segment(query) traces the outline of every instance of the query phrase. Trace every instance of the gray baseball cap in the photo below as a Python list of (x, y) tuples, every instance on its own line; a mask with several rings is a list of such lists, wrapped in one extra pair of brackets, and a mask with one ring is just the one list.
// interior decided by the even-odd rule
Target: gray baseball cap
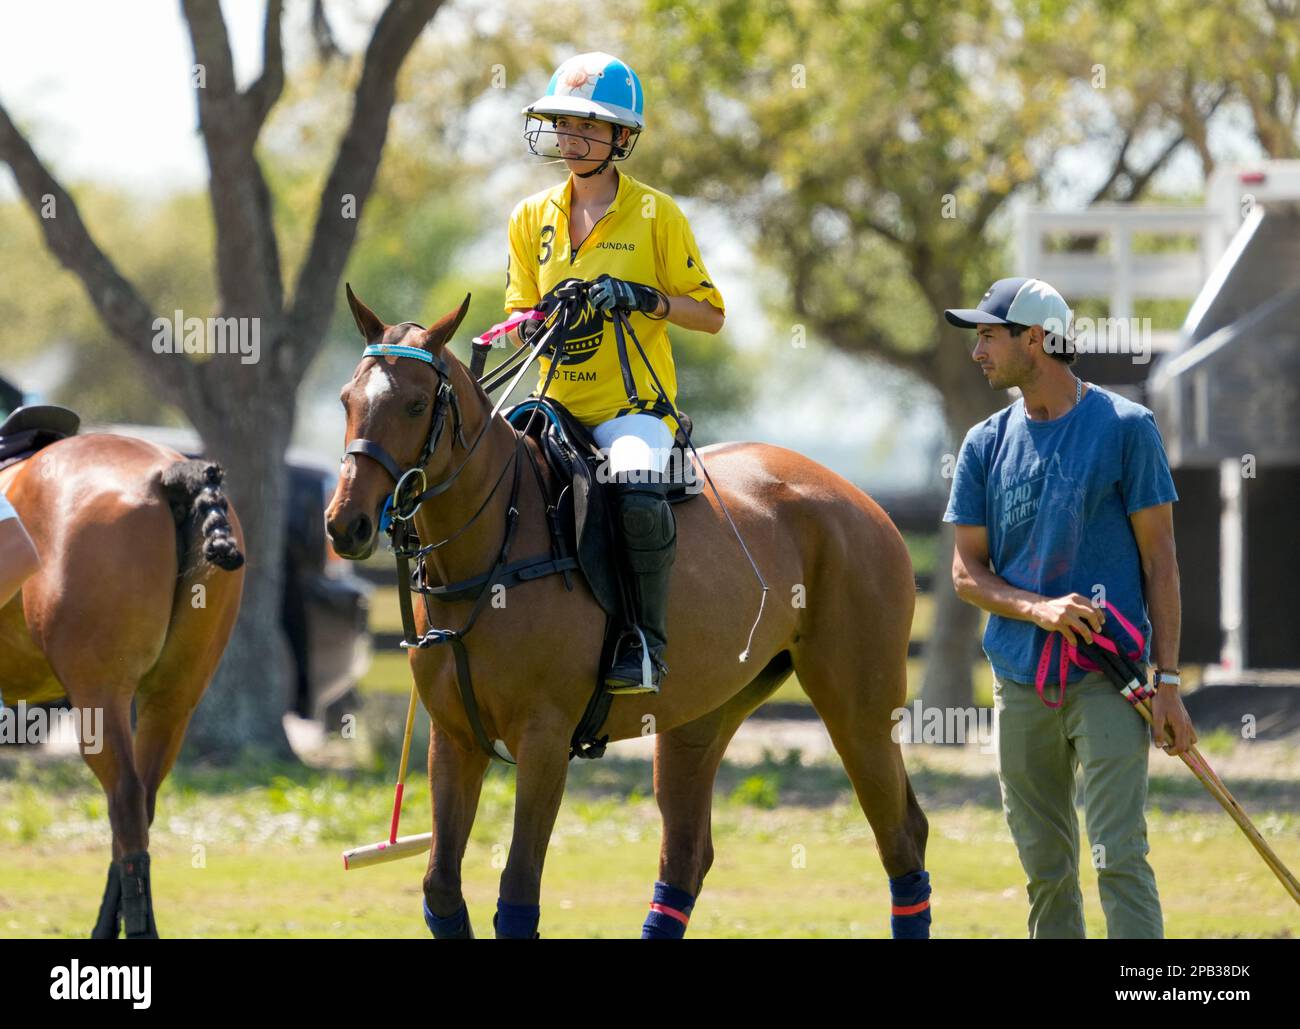
[(1047, 332), (1067, 337), (1071, 326), (1073, 313), (1059, 292), (1048, 283), (1034, 278), (1017, 277), (998, 280), (987, 290), (976, 309), (948, 309), (944, 312), (947, 320), (953, 325), (964, 328), (974, 328), (981, 324), (1016, 324), (1028, 326), (1039, 325)]

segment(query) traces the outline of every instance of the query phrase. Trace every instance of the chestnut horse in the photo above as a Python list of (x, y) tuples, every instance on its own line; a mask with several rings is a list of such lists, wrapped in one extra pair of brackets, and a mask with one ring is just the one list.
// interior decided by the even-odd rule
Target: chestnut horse
[[(151, 897), (148, 846), (157, 792), (177, 757), (187, 725), (222, 656), (238, 612), (243, 585), (242, 531), (221, 487), (222, 473), (217, 465), (187, 460), (174, 450), (138, 439), (104, 433), (60, 439), (0, 473), (0, 484), (20, 516), (40, 555), (41, 567), (0, 612), (0, 689), (7, 704), (48, 702), (67, 696), (84, 725), (103, 727), (98, 740), (81, 739), (82, 755), (105, 789), (112, 832), (112, 863), (93, 938), (116, 938), (124, 925), (128, 938), (157, 936)], [(132, 700), (137, 721), (132, 735)]]
[[(893, 710), (906, 702), (906, 658), (916, 590), (909, 553), (895, 525), (871, 498), (837, 474), (788, 449), (756, 443), (727, 443), (702, 448), (701, 457), (771, 589), (772, 599), (755, 630), (747, 663), (738, 661), (758, 604), (756, 580), (714, 495), (677, 505), (678, 549), (671, 583), (666, 660), (671, 670), (660, 693), (614, 697), (602, 731), (615, 741), (657, 732), (653, 780), (664, 827), (655, 902), (643, 936), (658, 916), (683, 925), (713, 859), (710, 820), (714, 779), (729, 742), (741, 723), (794, 672), (820, 715), (847, 770), (892, 884), (896, 936), (928, 933), (928, 873), (923, 872), (927, 826), (891, 732)], [(518, 762), (513, 838), (500, 884), (497, 936), (534, 936), (544, 859), (566, 781), (571, 734), (584, 713), (596, 680), (605, 616), (584, 582), (570, 593), (559, 575), (518, 585), (503, 604), (488, 604), (465, 640), (482, 723)], [(470, 301), (426, 331), (412, 322), (388, 326), (348, 292), (354, 315), (366, 343), (416, 347), (435, 358), (365, 356), (340, 394), (347, 416), (346, 439), (376, 442), (403, 468), (411, 468), (433, 437), (424, 475), (431, 489), (458, 474), (453, 486), (422, 503), (414, 520), (424, 543), (450, 538), (487, 505), (469, 529), (429, 555), (429, 581), (458, 582), (490, 570), (500, 550), (507, 523), (507, 490), (488, 493), (512, 459), (520, 434), (501, 416), (489, 421), (492, 405), (483, 389), (447, 347)], [(429, 761), (434, 841), (423, 885), (427, 922), (436, 937), (472, 936), (461, 890), (461, 866), (489, 756), (476, 740), (460, 694), (451, 647), (409, 650), (415, 684), (432, 720)], [(364, 559), (373, 552), (393, 478), (381, 461), (356, 452), (346, 458), (325, 518), (334, 548), (344, 558)], [(524, 473), (517, 503), (518, 525), (512, 560), (549, 553), (544, 500), (533, 474)], [(438, 603), (437, 627), (462, 628), (474, 602)], [(464, 437), (451, 429), (449, 385), (457, 401)], [(416, 605), (418, 629), (428, 629), (423, 609)], [(429, 435), (441, 419), (448, 431)]]

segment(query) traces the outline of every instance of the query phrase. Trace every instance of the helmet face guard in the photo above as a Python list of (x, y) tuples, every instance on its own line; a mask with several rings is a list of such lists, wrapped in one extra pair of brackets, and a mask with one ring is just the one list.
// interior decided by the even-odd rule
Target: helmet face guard
[[(604, 147), (612, 145), (610, 136), (584, 135), (576, 130), (558, 130), (555, 125), (556, 117), (568, 117), (576, 121), (581, 119), (575, 115), (551, 115), (525, 114), (524, 137), (530, 153), (540, 157), (576, 160), (599, 160), (589, 156), (596, 146)], [(626, 145), (613, 144), (607, 157), (602, 159), (602, 164), (626, 160), (631, 155), (639, 138), (639, 131), (631, 129)], [(575, 140), (583, 144), (566, 156), (561, 140)], [(614, 125), (613, 138), (618, 139), (620, 126), (601, 121), (601, 125)]]

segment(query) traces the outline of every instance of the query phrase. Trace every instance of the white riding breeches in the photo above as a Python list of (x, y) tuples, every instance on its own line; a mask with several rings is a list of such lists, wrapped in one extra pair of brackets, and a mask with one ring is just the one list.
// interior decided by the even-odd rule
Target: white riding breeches
[(641, 413), (633, 413), (614, 418), (597, 425), (593, 430), (593, 436), (598, 446), (608, 452), (610, 475), (633, 471), (651, 471), (662, 473), (669, 463), (673, 439), (672, 433), (660, 418)]

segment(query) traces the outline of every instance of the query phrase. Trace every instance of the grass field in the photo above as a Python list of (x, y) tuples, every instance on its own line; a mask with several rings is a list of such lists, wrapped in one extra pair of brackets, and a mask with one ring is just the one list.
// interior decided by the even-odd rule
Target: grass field
[[(180, 769), (164, 787), (153, 837), (156, 906), (164, 936), (424, 937), (419, 895), (423, 858), (344, 873), (340, 850), (384, 836), (391, 799), (390, 771), (375, 760), (342, 771), (251, 765), (232, 770)], [(838, 764), (802, 764), (797, 753), (746, 766), (725, 764), (718, 781), (714, 827), (717, 857), (690, 927), (694, 937), (880, 937), (888, 935), (887, 888), (870, 833)], [(94, 920), (109, 856), (105, 800), (78, 760), (7, 757), (0, 762), (0, 936), (83, 936)], [(637, 935), (656, 870), (660, 826), (647, 761), (613, 758), (575, 765), (548, 858), (543, 888), (542, 934), (551, 937), (627, 937)], [(1169, 936), (1300, 937), (1300, 914), (1237, 830), (1188, 775), (1163, 769), (1152, 778), (1151, 859), (1160, 882)], [(1002, 818), (990, 755), (911, 747), (908, 764), (931, 826), (928, 866), (933, 876), (935, 936), (1016, 937), (1024, 935), (1023, 877)], [(1248, 764), (1225, 757), (1215, 761), (1271, 843), (1292, 867), (1300, 867), (1300, 822), (1295, 815), (1294, 767), (1300, 756), (1293, 750)], [(465, 892), (479, 933), (488, 932), (509, 833), (514, 772), (492, 769), (465, 862)], [(404, 809), (404, 833), (428, 827), (427, 791), (415, 772)], [(1105, 934), (1087, 851), (1082, 875), (1090, 935)], [(1291, 782), (1270, 777), (1280, 761)]]
[[(159, 930), (172, 937), (428, 937), (419, 912), (423, 857), (344, 873), (340, 851), (385, 836), (410, 674), (404, 653), (379, 652), (362, 684), (357, 740), (332, 738), (308, 766), (246, 763), (226, 770), (181, 766), (163, 788), (151, 846)], [(691, 922), (691, 937), (887, 937), (888, 888), (869, 831), (840, 765), (791, 751), (767, 753), (756, 764), (724, 763), (715, 792), (715, 862)], [(80, 759), (35, 757), (7, 748), (0, 752), (0, 937), (82, 937), (94, 921), (108, 863), (109, 839), (104, 796)], [(638, 935), (657, 869), (660, 825), (648, 759), (619, 756), (617, 744), (603, 761), (573, 764), (543, 881), (541, 932), (548, 937), (630, 937)], [(1300, 937), (1300, 914), (1233, 824), (1183, 768), (1159, 756), (1153, 757), (1148, 829), (1170, 937)], [(978, 747), (908, 747), (908, 768), (931, 827), (928, 863), (934, 886), (934, 934), (938, 937), (1023, 937), (1026, 911), (1023, 875), (1001, 813), (994, 759)], [(1245, 743), (1219, 732), (1201, 744), (1269, 841), (1294, 870), (1300, 865), (1300, 745)], [(495, 766), (489, 774), (464, 867), (465, 891), (478, 933), (488, 933), (511, 828), (514, 771)], [(423, 769), (428, 720), (419, 720), (401, 831), (426, 832), (430, 815)], [(401, 627), (393, 589), (374, 591), (371, 629), (389, 633)], [(1104, 935), (1104, 924), (1086, 848), (1082, 880), (1090, 936)], [(919, 596), (914, 636), (924, 640), (932, 624), (932, 598)], [(987, 663), (974, 663), (976, 703), (992, 701)], [(773, 699), (808, 703), (793, 676)], [(913, 692), (919, 689), (923, 662), (912, 661), (908, 673)]]

